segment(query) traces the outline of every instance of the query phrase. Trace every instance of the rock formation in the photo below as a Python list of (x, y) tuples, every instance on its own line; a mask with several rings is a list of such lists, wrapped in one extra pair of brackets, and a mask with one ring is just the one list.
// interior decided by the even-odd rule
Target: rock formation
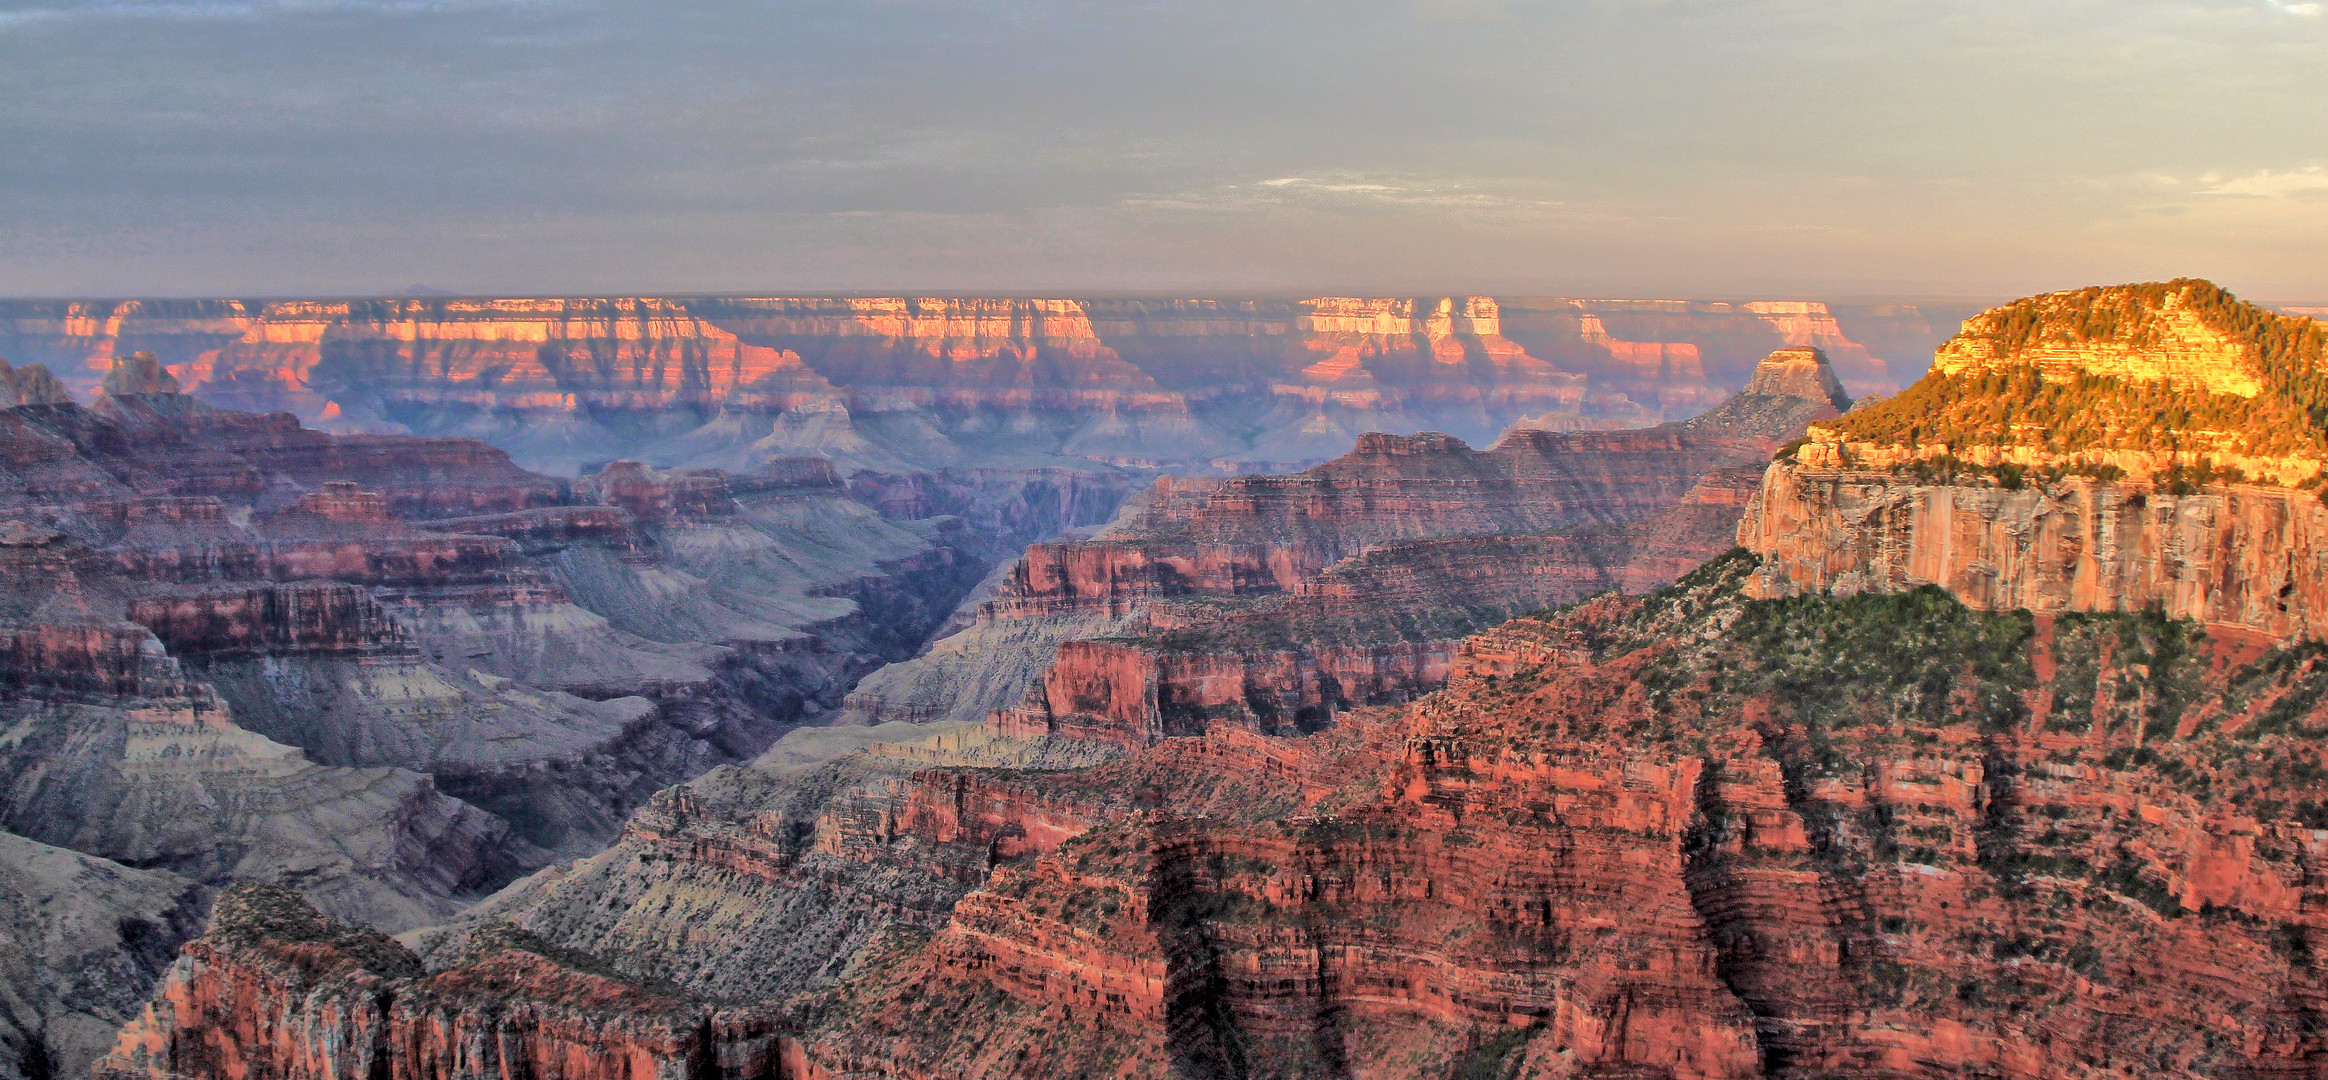
[(93, 1075), (111, 1080), (135, 1077), (281, 1077), (290, 1080), (415, 1079), (446, 1076), (624, 1077), (660, 1080), (781, 1080), (810, 1076), (780, 1014), (765, 1010), (721, 1009), (627, 983), (599, 972), (589, 960), (511, 933), (475, 939), (463, 964), (430, 974), (408, 950), (376, 932), (330, 921), (294, 894), (264, 886), (241, 886), (221, 898), (207, 934), (186, 947), (143, 1016), (126, 1028)]
[[(1946, 316), (1908, 306), (1833, 311), (1818, 303), (1740, 304), (1438, 298), (1249, 300), (694, 297), (569, 299), (411, 299), (356, 301), (20, 301), (0, 303), (0, 355), (42, 361), (87, 395), (117, 358), (149, 351), (189, 393), (226, 410), (293, 412), (309, 425), (343, 433), (405, 432), (482, 437), (528, 466), (567, 475), (614, 458), (747, 473), (771, 457), (824, 455), (851, 472), (908, 473), (944, 469), (1101, 467), (1284, 471), (1336, 457), (1365, 431), (1443, 431), (1482, 445), (1525, 416), (1552, 430), (1639, 427), (1700, 412), (1747, 379), (1755, 358), (1785, 345), (1826, 348), (1858, 391), (1893, 389), (1946, 333)], [(1880, 340), (1896, 372), (1859, 340)]]
[(2243, 305), (2203, 281), (2051, 293), (1979, 315), (1940, 350), (1932, 373), (1901, 396), (1810, 429), (1809, 440), (1774, 464), (1740, 532), (1740, 543), (1770, 557), (1757, 585), (1759, 592), (1897, 590), (1935, 582), (1977, 607), (2045, 612), (2163, 610), (2169, 614), (2284, 636), (2328, 633), (2321, 536), (2328, 514), (2315, 494), (2328, 450), (2315, 420), (2325, 403), (2314, 388), (2328, 342), (2318, 323)]
[(1746, 390), (1695, 420), (1650, 431), (1587, 433), (1516, 429), (1489, 451), (1473, 451), (1448, 435), (1364, 435), (1351, 454), (1295, 475), (1160, 481), (1112, 527), (1090, 541), (1034, 544), (967, 625), (912, 661), (875, 673), (849, 699), (851, 719), (971, 722), (1008, 707), (1023, 732), (1056, 730), (1062, 723), (1094, 731), (1087, 716), (1134, 744), (1165, 732), (1189, 734), (1223, 718), (1275, 728), (1317, 726), (1339, 709), (1400, 699), (1438, 686), (1461, 637), (1513, 615), (1615, 589), (1638, 592), (1659, 587), (1728, 548), (1754, 474), (1743, 470), (1813, 419), (1836, 416), (1848, 403), (1822, 353), (1811, 349), (1777, 351), (1759, 365)]
[(1744, 390), (1708, 412), (1671, 426), (1681, 431), (1787, 440), (1804, 431), (1813, 422), (1835, 418), (1853, 406), (1824, 353), (1815, 346), (1774, 351), (1758, 365)]
[[(1283, 722), (1406, 695), (1436, 684), (1455, 638), (1507, 616), (1620, 585), (1635, 540), (1664, 535), (1692, 553), (1670, 569), (1674, 574), (1730, 546), (1730, 524), (1679, 530), (1654, 518), (1688, 502), (1701, 477), (1766, 457), (1771, 442), (1668, 432), (1563, 433), (1518, 430), (1492, 448), (1477, 452), (1451, 436), (1367, 434), (1348, 455), (1294, 475), (1159, 481), (1093, 540), (1032, 544), (967, 627), (933, 644), (927, 654), (872, 675), (849, 700), (856, 720), (977, 721), (992, 709), (1029, 705), (1026, 723), (1051, 724), (1061, 712), (1035, 686), (1057, 649), (1067, 641), (1155, 637), (1138, 655), (1209, 653), (1204, 709), (1242, 699), (1232, 672), (1254, 664), (1253, 707), (1274, 717), (1277, 702), (1294, 701)], [(1423, 588), (1405, 593), (1411, 607), (1360, 609), (1316, 579), (1344, 560), (1372, 561), (1342, 581), (1383, 573), (1409, 551), (1415, 566), (1440, 563), (1458, 549), (1418, 546), (1420, 541), (1589, 529), (1573, 539), (1506, 546), (1471, 585), (1434, 598)], [(1668, 578), (1631, 578), (1636, 588), (1662, 584)]]
[[(617, 463), (572, 481), (531, 473), (474, 439), (316, 432), (286, 413), (247, 414), (191, 397), (153, 354), (122, 356), (91, 406), (74, 404), (37, 365), (0, 372), (11, 402), (0, 409), (0, 730), (0, 870), (22, 902), (0, 911), (0, 957), (20, 979), (0, 1003), (0, 1072), (77, 1075), (194, 929), (213, 889), (239, 882), (281, 883), (335, 918), (390, 931), (440, 922), (493, 888), (548, 862), (598, 851), (654, 791), (761, 752), (786, 731), (833, 709), (861, 673), (912, 654), (1008, 547), (1106, 517), (1129, 481), (1108, 468), (869, 475), (868, 504), (824, 458), (770, 458), (741, 473)], [(465, 983), (447, 998), (446, 1038), (463, 1039)], [(641, 1061), (697, 1038), (666, 1023)], [(476, 980), (532, 979), (489, 963)], [(746, 1058), (767, 1049), (748, 1031)]]

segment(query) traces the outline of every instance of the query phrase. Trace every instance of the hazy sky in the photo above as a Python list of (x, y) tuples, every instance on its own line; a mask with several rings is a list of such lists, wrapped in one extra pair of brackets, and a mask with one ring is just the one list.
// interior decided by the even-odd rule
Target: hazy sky
[(267, 2), (0, 0), (0, 295), (375, 294), (418, 284), (451, 291), (1558, 292), (1597, 295), (1994, 295), (2196, 273), (2261, 299), (2328, 298), (2328, 10), (2286, 0), (1237, 0), (1226, 2), (988, 0)]

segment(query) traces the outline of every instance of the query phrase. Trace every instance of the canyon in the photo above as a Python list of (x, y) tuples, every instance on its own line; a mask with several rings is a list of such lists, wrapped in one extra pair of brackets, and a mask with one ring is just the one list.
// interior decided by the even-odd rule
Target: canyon
[[(1301, 448), (1251, 425), (1188, 475), (1062, 435), (1045, 356), (1109, 382), (1193, 324), (1187, 302), (1008, 302), (944, 313), (907, 301), (691, 301), (687, 315), (810, 367), (835, 388), (973, 381), (986, 389), (914, 405), (941, 447), (1038, 447), (1031, 456), (876, 461), (847, 453), (613, 463), (555, 480), (474, 442), (396, 434), (328, 434), (203, 403), (158, 356), (117, 360), (86, 409), (16, 368), (5, 552), (17, 561), (0, 630), (20, 791), (136, 758), (136, 799), (164, 800), (220, 760), (253, 792), (296, 769), (313, 792), (397, 792), (405, 809), (262, 814), (275, 832), (159, 859), (107, 838), (103, 821), (174, 819), (34, 800), (0, 866), (35, 891), (89, 878), (119, 930), (15, 937), (0, 962), (98, 957), (87, 985), (20, 990), (0, 1045), (117, 1080), (135, 1077), (1496, 1077), (2311, 1076), (2328, 1060), (2318, 892), (2328, 830), (2328, 685), (2318, 630), (2323, 437), (2328, 331), (2188, 280), (2036, 296), (1972, 316), (1914, 385), (1854, 408), (1877, 354), (1844, 347), (1812, 304), (1304, 301), (1296, 338), (1219, 348), (1216, 370), (1292, 352), (1313, 380), (1365, 376), (1418, 400), (1477, 405), (1480, 383), (1399, 383), (1405, 363), (1493, 369), (1514, 413), (1501, 434), (1360, 431), (1320, 462), (1272, 474), (1211, 475)], [(1219, 412), (1115, 396), (1112, 433), (1214, 431)], [(341, 849), (422, 854), (318, 870), (280, 837), (324, 832)], [(1573, 379), (1554, 343), (1570, 333), (1635, 366)], [(528, 759), (463, 743), (462, 726), (520, 732)], [(359, 466), (458, 458), (414, 485)], [(1220, 303), (1203, 318), (1269, 326), (1275, 307)], [(424, 678), (460, 686), (459, 705), (415, 708)], [(1741, 392), (1697, 394), (1690, 363)], [(1266, 417), (1296, 394), (1240, 404)]]
[(777, 457), (744, 474), (617, 462), (577, 480), (532, 473), (471, 438), (321, 433), (288, 414), (224, 410), (188, 394), (157, 357), (138, 352), (116, 359), (85, 406), (33, 365), (8, 370), (20, 402), (0, 412), (0, 853), (21, 898), (86, 910), (12, 907), (0, 962), (24, 974), (0, 1019), (0, 1056), (27, 1075), (82, 1074), (224, 889), (241, 882), (282, 885), (329, 917), (391, 932), (442, 921), (527, 870), (600, 850), (651, 794), (721, 763), (750, 760), (794, 727), (828, 717), (861, 674), (912, 654), (1005, 549), (1107, 513), (1121, 494), (1081, 473), (922, 474), (896, 478), (883, 511), (854, 498), (829, 459)]
[(68, 391), (87, 396), (116, 358), (149, 351), (196, 397), (226, 410), (290, 412), (324, 431), (473, 436), (506, 450), (524, 467), (568, 476), (614, 459), (748, 472), (770, 457), (827, 456), (843, 468), (895, 474), (995, 467), (1162, 468), (1177, 472), (1286, 471), (1337, 457), (1363, 433), (1439, 431), (1485, 446), (1516, 422), (1553, 430), (1643, 427), (1696, 415), (1743, 384), (1762, 355), (1789, 346), (1825, 349), (1851, 393), (1890, 392), (1912, 377), (1970, 307), (1946, 305), (1830, 305), (1812, 301), (1713, 303), (1468, 297), (1169, 300), (1112, 299), (633, 297), (613, 298), (326, 300), (76, 300), (0, 302), (0, 358), (44, 365)]

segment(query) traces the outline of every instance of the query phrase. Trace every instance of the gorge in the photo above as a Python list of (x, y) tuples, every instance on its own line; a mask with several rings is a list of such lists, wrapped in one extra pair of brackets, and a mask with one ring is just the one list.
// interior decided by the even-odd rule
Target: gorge
[[(1833, 308), (1637, 302), (638, 301), (603, 323), (495, 306), (459, 334), (409, 315), (118, 308), (75, 340), (155, 348), (110, 359), (91, 405), (39, 367), (7, 370), (2, 615), (1, 863), (29, 895), (87, 895), (113, 931), (9, 914), (23, 970), (93, 957), (80, 984), (14, 990), (0, 1046), (101, 1077), (1496, 1077), (2311, 1076), (2328, 1070), (2319, 888), (2328, 821), (2320, 635), (2328, 329), (2186, 280), (2043, 295), (1972, 315), (1911, 386), (1909, 363), (1842, 338)], [(170, 364), (162, 340), (223, 337)], [(368, 398), (327, 385), (360, 361)]]

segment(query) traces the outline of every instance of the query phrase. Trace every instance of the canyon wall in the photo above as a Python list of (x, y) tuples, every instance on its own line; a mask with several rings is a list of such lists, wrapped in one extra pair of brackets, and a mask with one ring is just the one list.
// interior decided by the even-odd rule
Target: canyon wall
[(1296, 474), (1160, 480), (1094, 539), (1034, 544), (978, 607), (977, 619), (914, 660), (874, 674), (848, 699), (848, 719), (973, 721), (996, 709), (1001, 732), (1021, 738), (1072, 733), (1127, 745), (1237, 722), (1268, 731), (1315, 730), (1342, 709), (1401, 700), (1437, 687), (1462, 636), (1514, 615), (1615, 589), (1638, 592), (1659, 587), (1730, 547), (1757, 465), (1781, 442), (1850, 405), (1823, 351), (1782, 349), (1765, 358), (1742, 392), (1693, 420), (1630, 432), (1515, 430), (1483, 452), (1444, 434), (1362, 436), (1349, 454)]
[(2206, 282), (2181, 281), (2047, 294), (1980, 314), (1939, 349), (1932, 372), (1900, 397), (1813, 428), (1773, 464), (1739, 531), (1740, 544), (1767, 557), (1756, 578), (1756, 593), (1898, 591), (1935, 583), (1976, 608), (2044, 612), (2147, 611), (2286, 638), (2328, 634), (2328, 554), (2320, 539), (2328, 514), (2318, 493), (2328, 445), (2317, 430), (2316, 372), (2328, 342), (2319, 324), (2242, 304)]
[(2278, 637), (2328, 637), (2328, 510), (2312, 492), (2237, 484), (2178, 494), (2151, 483), (2101, 482), (2076, 477), (2011, 491), (1992, 485), (1917, 484), (1886, 473), (1826, 471), (1774, 466), (1739, 534), (1739, 542), (1770, 559), (1757, 582), (1759, 593), (1897, 591), (1935, 583), (1981, 609), (2050, 612), (2160, 610), (2173, 617), (2237, 626)]
[[(1798, 397), (1721, 412), (1725, 436), (1657, 431), (1669, 447), (1727, 440), (1754, 451), (1605, 521), (1559, 477), (1640, 476), (1604, 462), (1562, 473), (1441, 439), (1392, 439), (1305, 476), (1159, 483), (1091, 544), (1058, 544), (1004, 578), (971, 631), (1072, 624), (1022, 704), (983, 721), (796, 731), (751, 765), (725, 766), (649, 799), (606, 852), (530, 875), (402, 948), (301, 913), (248, 920), (228, 903), (103, 1068), (159, 1077), (247, 1061), (307, 1076), (328, 1044), (377, 1075), (447, 1059), (448, 1029), (511, 1074), (555, 1054), (577, 1075), (677, 1073), (906, 1078), (1037, 1077), (2026, 1078), (2309, 1076), (2328, 1058), (2321, 882), (2328, 814), (2328, 669), (2305, 629), (2302, 487), (2226, 477), (2222, 460), (2142, 446), (2152, 427), (2079, 428), (2068, 406), (2122, 419), (2163, 400), (2162, 421), (2300, 468), (2327, 436), (2251, 422), (2309, 404), (2324, 343), (2172, 283), (2126, 291), (2129, 305), (2193, 302), (2209, 332), (2250, 332), (2252, 396), (2180, 385), (2173, 364), (2137, 379), (2072, 372), (2063, 398), (2021, 364), (1939, 374), (1891, 402), (1815, 420), (1807, 439), (1739, 429), (1841, 406), (1839, 382), (1778, 355), (1756, 384)], [(2286, 630), (2205, 564), (2222, 621), (2175, 618), (2158, 590), (2222, 530), (2247, 569), (2290, 586)], [(1431, 671), (1430, 643), (1513, 593), (1669, 581), (1648, 595), (1584, 595), (1459, 638)], [(2009, 312), (1967, 331), (2055, 348), (2060, 335), (2152, 340), (2139, 320), (2020, 321)], [(1334, 684), (1409, 671), (1444, 685), (1415, 699), (1314, 707)], [(2157, 606), (2077, 592), (2084, 544), (2109, 536), (2114, 589), (2152, 588)], [(642, 507), (689, 506), (695, 475), (623, 470)], [(1686, 565), (1732, 535), (1764, 546)], [(2032, 536), (2042, 558), (2004, 558)]]
[(1232, 725), (1112, 750), (1106, 762), (1061, 769), (1046, 749), (1081, 739), (953, 731), (819, 765), (725, 770), (660, 798), (609, 853), (510, 890), (423, 951), (456, 971), (469, 938), (502, 923), (602, 959), (621, 979), (667, 979), (686, 993), (797, 1003), (802, 1060), (835, 1076), (1392, 1076), (1943, 1077), (1969, 1067), (2025, 1077), (2300, 1075), (2322, 1050), (2315, 1032), (2328, 997), (2309, 912), (2322, 798), (2315, 776), (2322, 679), (2314, 653), (2141, 614), (1982, 614), (1935, 590), (1757, 602), (1743, 593), (1760, 560), (1737, 552), (1646, 598), (1604, 597), (1469, 638), (1456, 652), (1446, 690), (1398, 708), (1352, 710), (1317, 732), (1284, 738)]
[[(194, 396), (234, 411), (286, 411), (329, 431), (479, 436), (529, 466), (567, 475), (614, 458), (746, 472), (772, 456), (824, 455), (853, 473), (1079, 463), (1182, 470), (1284, 469), (1330, 459), (1367, 431), (1444, 431), (1484, 445), (1523, 417), (1546, 429), (1640, 427), (1697, 413), (1746, 381), (1758, 356), (1785, 345), (1826, 347), (1855, 392), (1894, 389), (1949, 331), (1947, 314), (1908, 305), (1845, 311), (1814, 303), (1701, 304), (1485, 298), (1251, 300), (646, 297), (534, 299), (0, 301), (0, 357), (57, 371), (52, 384), (87, 396), (116, 359), (150, 351)], [(1882, 360), (1852, 334), (1886, 343)]]
[(261, 886), (243, 886), (220, 899), (207, 934), (187, 946), (142, 1017), (127, 1026), (93, 1075), (110, 1079), (186, 1076), (299, 1080), (421, 1080), (428, 1077), (553, 1075), (581, 1080), (783, 1080), (810, 1076), (780, 1014), (767, 1010), (719, 1009), (635, 986), (591, 970), (587, 959), (550, 953), (519, 934), (476, 943), (467, 964), (430, 973), (397, 942), (367, 930), (330, 921), (293, 894)]

